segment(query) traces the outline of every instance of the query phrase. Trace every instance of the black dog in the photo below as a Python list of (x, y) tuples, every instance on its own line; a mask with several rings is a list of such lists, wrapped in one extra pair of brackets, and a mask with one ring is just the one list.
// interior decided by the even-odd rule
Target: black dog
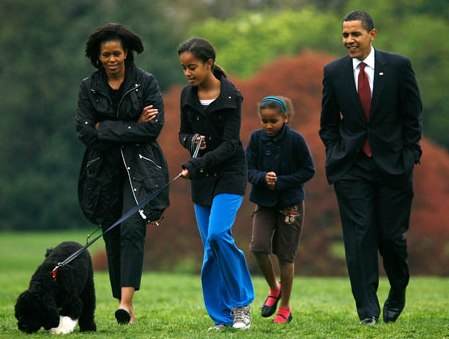
[(79, 321), (80, 331), (96, 331), (96, 325), (94, 320), (95, 302), (95, 295), (92, 264), (89, 253), (85, 251), (73, 261), (67, 265), (58, 269), (56, 279), (52, 279), (51, 272), (56, 265), (64, 260), (83, 246), (75, 242), (63, 242), (53, 249), (47, 250), (46, 258), (33, 275), (28, 289), (18, 297), (15, 307), (15, 316), (18, 321), (18, 329), (24, 332), (31, 333), (38, 331), (42, 327), (47, 330), (58, 327), (60, 320), (60, 316), (66, 316)]

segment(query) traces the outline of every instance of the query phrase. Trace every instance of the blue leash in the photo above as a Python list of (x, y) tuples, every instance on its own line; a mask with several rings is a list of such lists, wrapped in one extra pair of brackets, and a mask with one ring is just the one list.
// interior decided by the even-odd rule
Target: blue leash
[(73, 253), (63, 261), (58, 263), (55, 268), (51, 272), (51, 276), (55, 281), (56, 279), (58, 269), (68, 264), (74, 260), (84, 251), (94, 243), (100, 238), (113, 229), (128, 219), (137, 212), (143, 209), (149, 202), (155, 198), (164, 190), (170, 185), (174, 182), (180, 178), (182, 173), (179, 173), (166, 184), (158, 190), (148, 195), (137, 205), (130, 209), (125, 213), (116, 221), (110, 226), (100, 234), (95, 237), (89, 241), (89, 239), (96, 231), (92, 232), (87, 238), (85, 245)]

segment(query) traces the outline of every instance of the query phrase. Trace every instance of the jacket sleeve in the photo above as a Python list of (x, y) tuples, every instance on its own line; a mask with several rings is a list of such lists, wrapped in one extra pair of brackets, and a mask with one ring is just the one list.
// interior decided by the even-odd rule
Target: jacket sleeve
[(241, 104), (242, 98), (240, 97), (236, 100), (239, 100), (236, 109), (229, 111), (229, 115), (224, 122), (224, 128), (222, 142), (218, 147), (211, 151), (205, 153), (202, 157), (189, 160), (183, 167), (188, 169), (191, 177), (194, 178), (198, 176), (203, 172), (208, 170), (221, 164), (234, 155), (239, 148), (240, 144), (240, 134), (241, 112)]
[(180, 117), (180, 129), (178, 135), (178, 139), (181, 145), (188, 150), (191, 154), (192, 155), (194, 150), (194, 146), (192, 143), (192, 139), (195, 134), (192, 129), (190, 122), (188, 118), (188, 113), (187, 111), (183, 111), (183, 107), (182, 103), (183, 99), (184, 91), (181, 93), (180, 112), (181, 112)]
[(326, 149), (336, 144), (340, 140), (339, 130), (340, 116), (340, 112), (334, 91), (330, 78), (329, 69), (325, 65), (323, 79), (322, 102), (322, 106), (320, 122), (320, 128), (319, 133), (320, 137), (324, 144)]
[(293, 188), (295, 188), (309, 180), (314, 176), (315, 172), (314, 166), (312, 158), (311, 153), (305, 141), (302, 137), (299, 137), (294, 144), (295, 145), (292, 151), (297, 155), (296, 159), (298, 170), (291, 174), (287, 175), (282, 175), (278, 176), (275, 188), (276, 190), (281, 191)]
[(139, 123), (136, 121), (120, 121), (106, 120), (101, 122), (97, 130), (99, 140), (110, 141), (123, 144), (128, 143), (148, 143), (156, 140), (160, 133), (164, 123), (164, 109), (162, 97), (157, 81), (152, 75), (143, 89), (144, 93), (144, 106), (153, 105), (159, 112), (156, 118), (149, 122), (143, 123)]
[(93, 148), (99, 151), (105, 150), (112, 146), (112, 144), (108, 142), (99, 141), (97, 131), (95, 127), (97, 120), (95, 116), (95, 111), (88, 97), (88, 89), (85, 81), (82, 81), (80, 87), (78, 98), (78, 103), (75, 117), (75, 121), (76, 129), (78, 137), (86, 146), (86, 147)]
[(422, 152), (419, 142), (422, 134), (422, 104), (419, 91), (415, 77), (415, 75), (409, 60), (405, 59), (402, 70), (400, 73), (403, 77), (400, 89), (401, 107), (403, 119), (403, 129), (404, 147), (414, 153), (413, 154), (415, 163), (419, 162)]
[(257, 156), (258, 146), (257, 148), (258, 143), (257, 138), (255, 134), (253, 134), (250, 139), (249, 143), (246, 150), (246, 155), (248, 166), (248, 180), (251, 184), (261, 186), (266, 186), (265, 177), (267, 172), (261, 171), (257, 168)]

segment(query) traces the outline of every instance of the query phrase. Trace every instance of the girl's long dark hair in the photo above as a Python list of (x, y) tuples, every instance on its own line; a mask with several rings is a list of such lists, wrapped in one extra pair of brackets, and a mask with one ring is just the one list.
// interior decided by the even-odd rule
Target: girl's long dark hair
[(144, 50), (143, 44), (140, 38), (135, 34), (120, 24), (114, 23), (109, 23), (99, 28), (90, 35), (86, 43), (85, 55), (90, 59), (92, 65), (97, 68), (101, 68), (102, 66), (99, 60), (100, 50), (101, 44), (106, 41), (117, 40), (121, 42), (123, 49), (128, 53), (125, 62), (126, 66), (134, 64), (134, 57), (133, 52), (140, 53)]
[(219, 79), (222, 77), (226, 77), (226, 74), (222, 68), (215, 63), (216, 55), (215, 49), (209, 41), (203, 38), (193, 37), (184, 42), (180, 44), (177, 51), (178, 55), (179, 55), (185, 52), (189, 52), (193, 54), (197, 58), (203, 62), (207, 62), (211, 58), (213, 62), (213, 66), (212, 69), (214, 76)]

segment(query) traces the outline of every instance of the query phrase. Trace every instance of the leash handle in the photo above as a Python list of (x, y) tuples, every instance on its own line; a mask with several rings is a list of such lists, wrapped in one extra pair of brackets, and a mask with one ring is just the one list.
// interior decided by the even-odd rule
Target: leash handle
[(198, 142), (197, 140), (197, 144), (194, 152), (192, 156), (192, 158), (197, 158), (201, 145), (201, 144), (205, 137), (204, 136), (200, 136)]

